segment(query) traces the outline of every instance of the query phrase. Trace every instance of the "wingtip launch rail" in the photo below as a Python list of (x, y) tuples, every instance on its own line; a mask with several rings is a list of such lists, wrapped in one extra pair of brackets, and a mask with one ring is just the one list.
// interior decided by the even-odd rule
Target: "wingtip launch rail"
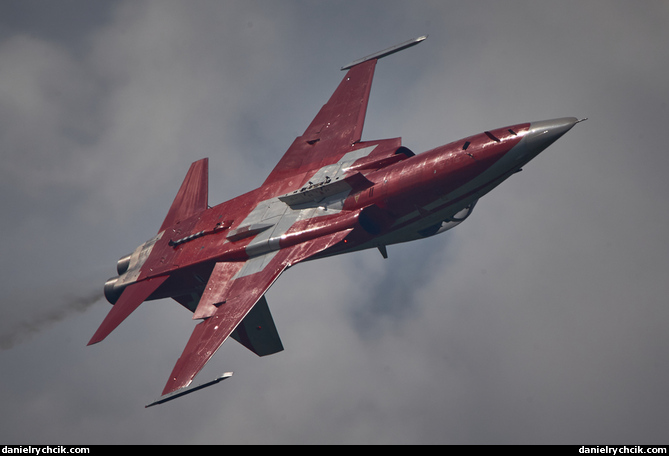
[(347, 70), (355, 66), (370, 60), (379, 59), (416, 45), (428, 38), (428, 35), (424, 35), (407, 41), (397, 45), (393, 46), (381, 51), (374, 53), (362, 58), (354, 61), (345, 66), (341, 67), (341, 70)]
[(147, 408), (165, 403), (183, 396), (216, 384), (232, 376), (234, 372), (226, 372), (213, 380), (194, 387), (181, 389), (169, 394), (163, 396), (159, 399), (145, 406)]

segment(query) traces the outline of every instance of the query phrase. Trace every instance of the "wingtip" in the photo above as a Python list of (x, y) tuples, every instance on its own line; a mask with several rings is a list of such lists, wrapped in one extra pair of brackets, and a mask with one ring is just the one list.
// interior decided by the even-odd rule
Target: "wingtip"
[(94, 335), (87, 344), (87, 346), (90, 346), (99, 343), (102, 339), (97, 340), (96, 336)]

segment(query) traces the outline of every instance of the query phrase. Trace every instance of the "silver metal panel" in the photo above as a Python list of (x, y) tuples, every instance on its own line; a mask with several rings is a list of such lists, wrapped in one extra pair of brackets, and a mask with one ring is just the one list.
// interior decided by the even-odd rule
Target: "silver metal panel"
[(226, 238), (232, 242), (252, 236), (267, 230), (274, 225), (270, 223), (255, 223), (253, 224), (245, 225), (238, 228), (234, 230), (230, 231)]

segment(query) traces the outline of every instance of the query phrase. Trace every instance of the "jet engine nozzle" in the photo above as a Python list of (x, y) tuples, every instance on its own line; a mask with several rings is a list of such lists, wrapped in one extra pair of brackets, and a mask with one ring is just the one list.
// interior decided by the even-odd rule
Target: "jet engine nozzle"
[(125, 288), (125, 285), (116, 285), (120, 277), (116, 276), (109, 279), (105, 282), (104, 289), (104, 293), (105, 297), (111, 304), (115, 304), (118, 299)]
[(123, 274), (128, 270), (130, 263), (132, 254), (128, 254), (118, 260), (117, 265), (117, 272), (119, 276)]

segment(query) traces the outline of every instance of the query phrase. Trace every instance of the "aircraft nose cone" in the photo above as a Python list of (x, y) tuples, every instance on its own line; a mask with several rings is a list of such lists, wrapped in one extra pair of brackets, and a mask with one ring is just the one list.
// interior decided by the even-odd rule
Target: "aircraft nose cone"
[(531, 123), (530, 129), (526, 135), (527, 144), (538, 153), (549, 146), (573, 127), (579, 120), (574, 117), (559, 118)]
[(564, 117), (555, 119), (532, 122), (528, 131), (525, 135), (522, 141), (513, 148), (510, 155), (512, 156), (516, 166), (521, 166), (528, 162), (540, 153), (572, 128), (576, 124), (586, 119), (579, 120), (574, 117)]

